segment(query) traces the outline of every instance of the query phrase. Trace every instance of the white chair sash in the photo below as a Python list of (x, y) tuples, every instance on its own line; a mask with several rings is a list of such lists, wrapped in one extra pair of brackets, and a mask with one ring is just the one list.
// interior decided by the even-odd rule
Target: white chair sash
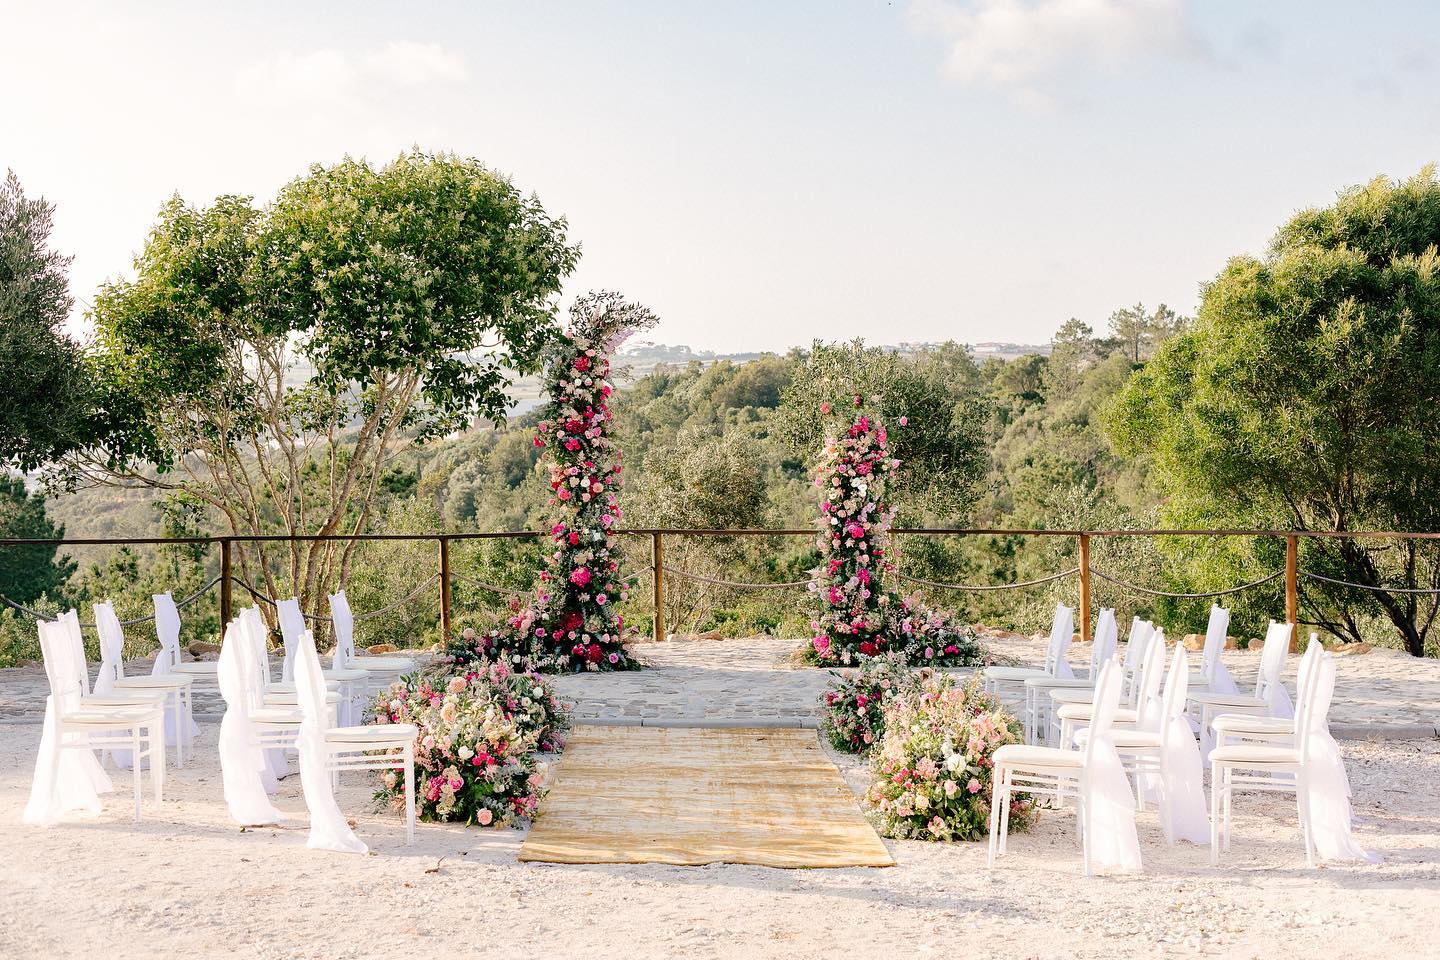
[(1088, 736), (1084, 770), (1087, 786), (1082, 788), (1088, 808), (1088, 828), (1084, 836), (1092, 863), (1099, 866), (1124, 871), (1141, 870), (1142, 863), (1135, 823), (1135, 799), (1113, 740), (1111, 729), (1119, 705), (1121, 676), (1118, 666), (1112, 662), (1105, 665), (1097, 681), (1093, 713)]
[(1166, 781), (1164, 791), (1158, 790), (1157, 773), (1151, 769), (1144, 777), (1148, 797), (1158, 802), (1162, 824), (1168, 825), (1168, 836), (1203, 846), (1209, 844), (1209, 821), (1203, 783), (1203, 758), (1185, 714), (1189, 680), (1189, 656), (1182, 643), (1177, 643), (1166, 682), (1163, 699), (1164, 713), (1162, 719), (1161, 760)]
[(327, 766), (328, 754), (325, 744), (325, 735), (328, 725), (326, 710), (326, 688), (312, 635), (307, 631), (300, 636), (294, 656), (298, 696), (304, 717), (297, 742), (302, 785), (311, 821), (308, 848), (363, 854), (369, 849), (351, 830), (335, 799)]
[(61, 749), (59, 723), (62, 712), (77, 706), (86, 677), (83, 658), (77, 662), (68, 634), (68, 624), (41, 622), (37, 624), (50, 694), (46, 700), (45, 718), (29, 797), (21, 819), (27, 825), (52, 826), (67, 814), (78, 813), (84, 816), (97, 816), (103, 809), (98, 794), (113, 792), (113, 785), (91, 749)]
[(226, 627), (217, 668), (217, 678), (221, 693), (226, 702), (226, 711), (221, 723), (218, 745), (225, 799), (232, 819), (243, 825), (256, 825), (279, 822), (285, 818), (270, 802), (266, 794), (274, 791), (272, 776), (267, 787), (268, 763), (257, 741), (256, 732), (250, 720), (253, 659), (244, 627), (233, 621)]
[(1206, 638), (1202, 658), (1201, 672), (1208, 683), (1208, 690), (1213, 693), (1230, 694), (1239, 693), (1238, 687), (1222, 661), (1221, 654), (1226, 644), (1230, 614), (1229, 610), (1213, 604), (1207, 625)]
[[(181, 624), (178, 608), (169, 592), (152, 596), (155, 613), (155, 625), (160, 648), (156, 655), (152, 668), (151, 676), (166, 676), (171, 674), (175, 665), (181, 662), (180, 642)], [(188, 736), (192, 742), (199, 734), (198, 726), (189, 714), (171, 709), (166, 714), (166, 743), (174, 746), (178, 741), (176, 725), (183, 722)]]
[(1317, 855), (1322, 860), (1357, 860), (1372, 863), (1382, 862), (1381, 856), (1363, 848), (1354, 836), (1350, 785), (1341, 753), (1329, 730), (1328, 715), (1335, 688), (1337, 671), (1335, 657), (1322, 651), (1311, 668), (1320, 671), (1312, 688), (1312, 702), (1303, 712), (1309, 731), (1302, 744), (1303, 760), (1308, 787), (1310, 828)]
[(304, 618), (298, 599), (293, 598), (279, 601), (277, 605), (277, 617), (280, 626), (284, 648), (284, 658), (282, 668), (282, 681), (290, 681), (294, 680), (294, 650), (306, 628)]

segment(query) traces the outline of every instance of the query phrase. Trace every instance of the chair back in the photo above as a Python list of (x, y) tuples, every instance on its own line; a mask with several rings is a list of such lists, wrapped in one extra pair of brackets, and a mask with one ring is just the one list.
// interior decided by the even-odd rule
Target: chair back
[(252, 706), (259, 706), (263, 698), (263, 688), (274, 680), (270, 667), (268, 651), (268, 632), (259, 609), (252, 606), (242, 610), (238, 618), (244, 650), (251, 666), (247, 673), (250, 689), (254, 692), (251, 701)]
[(322, 735), (328, 728), (328, 713), (326, 707), (326, 686), (312, 632), (307, 630), (301, 634), (295, 653), (295, 679), (298, 701), (305, 721)]
[(1135, 705), (1137, 713), (1137, 727), (1144, 729), (1153, 729), (1153, 722), (1160, 712), (1161, 706), (1159, 692), (1164, 675), (1165, 639), (1163, 629), (1157, 629), (1148, 643), (1144, 659), (1141, 665)]
[(1213, 604), (1210, 613), (1202, 655), (1201, 675), (1206, 684), (1210, 684), (1214, 682), (1220, 655), (1224, 648), (1228, 633), (1230, 614), (1229, 610)]
[(84, 696), (89, 694), (91, 690), (88, 672), (88, 666), (84, 643), (84, 638), (77, 610), (72, 608), (59, 616), (55, 623), (59, 629), (55, 630), (56, 642), (62, 642), (67, 646), (68, 660), (73, 670), (76, 671), (80, 694)]
[(1270, 688), (1280, 680), (1294, 626), (1288, 623), (1280, 623), (1271, 619), (1262, 649), (1254, 696), (1258, 699), (1269, 701)]
[(1176, 721), (1181, 721), (1180, 725), (1184, 730), (1189, 731), (1188, 724), (1184, 724), (1189, 682), (1189, 657), (1183, 643), (1177, 642), (1165, 683), (1159, 726), (1162, 754), (1177, 727)]
[(1132, 625), (1128, 635), (1123, 664), (1127, 671), (1136, 671), (1142, 663), (1147, 644), (1154, 631), (1154, 625), (1136, 615), (1132, 620)]
[(335, 644), (334, 667), (340, 669), (348, 667), (355, 657), (354, 644), (354, 618), (343, 588), (342, 589), (328, 596)]
[(1073, 609), (1061, 603), (1057, 605), (1052, 626), (1052, 631), (1047, 648), (1044, 669), (1049, 676), (1058, 676), (1060, 671), (1060, 663), (1064, 661), (1066, 653), (1073, 637), (1074, 628)]
[(97, 694), (108, 694), (113, 690), (118, 680), (124, 677), (123, 650), (124, 643), (123, 630), (112, 604), (107, 601), (93, 604), (97, 632), (100, 642), (101, 664), (94, 688)]
[(1087, 677), (1095, 679), (1101, 666), (1115, 655), (1118, 638), (1118, 627), (1113, 608), (1102, 608), (1099, 613)]
[(161, 648), (156, 657), (156, 673), (160, 672), (162, 657), (170, 668), (181, 664), (180, 634), (181, 630), (181, 622), (179, 612), (171, 594), (168, 592), (152, 596), (155, 613), (155, 626)]
[(282, 680), (289, 681), (294, 680), (294, 655), (301, 636), (305, 631), (305, 620), (297, 598), (291, 598), (277, 602), (277, 617), (281, 631), (284, 650), (284, 657), (282, 667)]
[(1085, 764), (1088, 771), (1095, 752), (1097, 741), (1107, 737), (1119, 708), (1121, 675), (1119, 666), (1112, 661), (1103, 666), (1097, 679), (1090, 723), (1085, 748)]
[(70, 707), (79, 694), (73, 669), (71, 647), (62, 625), (57, 622), (37, 621), (37, 628), (45, 672), (51, 695), (58, 709)]
[(1299, 690), (1296, 714), (1296, 745), (1302, 757), (1306, 756), (1306, 751), (1312, 736), (1322, 732), (1328, 733), (1328, 714), (1333, 696), (1336, 679), (1335, 658), (1326, 652), (1317, 640), (1312, 640), (1306, 655), (1312, 650), (1316, 652), (1307, 668)]

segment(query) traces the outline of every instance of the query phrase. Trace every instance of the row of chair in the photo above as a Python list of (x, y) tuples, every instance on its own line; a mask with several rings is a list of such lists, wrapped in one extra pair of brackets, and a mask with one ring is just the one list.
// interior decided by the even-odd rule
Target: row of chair
[[(1200, 671), (1191, 673), (1188, 654), (1179, 643), (1167, 674), (1164, 666), (1165, 632), (1136, 617), (1123, 662), (1117, 656), (1114, 611), (1101, 610), (1087, 677), (1063, 676), (1060, 668), (1073, 626), (1073, 612), (1062, 604), (1058, 608), (1043, 668), (988, 668), (984, 679), (989, 692), (1016, 700), (1014, 687), (1022, 686), (1026, 744), (997, 750), (990, 859), (1005, 850), (1009, 801), (1016, 792), (1075, 799), (1086, 873), (1090, 873), (1095, 789), (1087, 772), (1097, 763), (1107, 771), (1105, 800), (1097, 806), (1112, 813), (1106, 836), (1134, 837), (1133, 810), (1143, 808), (1147, 795), (1157, 797), (1165, 840), (1211, 841), (1212, 861), (1229, 845), (1231, 800), (1238, 789), (1295, 792), (1308, 864), (1318, 851), (1323, 858), (1371, 858), (1351, 836), (1348, 779), (1328, 728), (1328, 710), (1334, 684), (1334, 664), (1314, 635), (1301, 667), (1296, 711), (1280, 680), (1293, 626), (1272, 622), (1267, 632), (1254, 694), (1240, 693), (1217, 658), (1228, 626), (1228, 611), (1213, 607)], [(1204, 815), (1203, 767), (1195, 734), (1205, 743), (1212, 771), (1212, 816)], [(1139, 867), (1139, 848), (1128, 842), (1110, 846), (1110, 865)], [(1317, 803), (1324, 812), (1317, 832), (1311, 815)], [(1316, 800), (1315, 782), (1327, 784)]]

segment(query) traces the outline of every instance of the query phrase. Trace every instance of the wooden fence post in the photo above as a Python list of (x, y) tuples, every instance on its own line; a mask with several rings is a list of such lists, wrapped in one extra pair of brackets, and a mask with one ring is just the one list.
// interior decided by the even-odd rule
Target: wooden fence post
[(220, 593), (220, 628), (223, 634), (225, 627), (233, 618), (232, 542), (229, 537), (220, 539), (221, 554)]
[(1286, 556), (1285, 577), (1286, 599), (1286, 620), (1292, 627), (1290, 646), (1291, 652), (1297, 652), (1300, 648), (1298, 633), (1298, 537), (1292, 533), (1286, 537)]
[(452, 630), (451, 611), (451, 582), (448, 538), (440, 537), (439, 544), (440, 592), (442, 637), (444, 642), (448, 644), (451, 639)]
[(1079, 565), (1080, 585), (1079, 612), (1081, 639), (1085, 642), (1089, 642), (1093, 639), (1092, 634), (1090, 611), (1091, 603), (1090, 546), (1089, 534), (1081, 533), (1078, 538), (1079, 542)]
[(653, 640), (660, 641), (665, 640), (664, 595), (664, 574), (663, 535), (655, 531), (652, 536), (653, 600)]

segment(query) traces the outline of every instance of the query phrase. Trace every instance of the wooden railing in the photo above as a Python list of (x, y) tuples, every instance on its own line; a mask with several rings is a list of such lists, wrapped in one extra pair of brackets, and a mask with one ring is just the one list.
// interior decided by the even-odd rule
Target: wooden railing
[[(1220, 536), (1273, 537), (1285, 540), (1285, 612), (1288, 623), (1299, 623), (1299, 540), (1306, 538), (1440, 539), (1440, 532), (1366, 531), (1362, 532), (1288, 531), (1257, 529), (1188, 530), (1056, 530), (963, 528), (892, 528), (891, 534), (907, 536), (1013, 536), (1070, 538), (1076, 541), (1080, 561), (1077, 569), (1043, 579), (1078, 575), (1078, 615), (1084, 640), (1090, 640), (1092, 587), (1091, 542), (1093, 538)], [(0, 547), (218, 545), (220, 552), (220, 622), (232, 620), (234, 600), (233, 552), (236, 544), (263, 543), (386, 541), (435, 541), (438, 545), (438, 570), (441, 630), (447, 639), (452, 632), (450, 543), (471, 540), (540, 538), (547, 535), (533, 531), (414, 534), (292, 535), (231, 535), (207, 537), (134, 538), (0, 539)], [(665, 537), (739, 537), (816, 536), (816, 529), (712, 529), (634, 528), (615, 531), (622, 536), (648, 537), (652, 546), (649, 571), (653, 574), (653, 634), (658, 640), (665, 637), (664, 609), (666, 588)], [(1185, 597), (1217, 595), (1234, 592), (1278, 578), (1279, 572), (1260, 581), (1211, 594), (1172, 594), (1146, 589), (1147, 593)], [(1044, 580), (1018, 584), (970, 585), (941, 585), (957, 590), (1001, 589), (1026, 586)], [(764, 588), (804, 584), (739, 584), (728, 581), (711, 581), (730, 586)], [(670, 575), (706, 579), (673, 570)], [(1345, 584), (1363, 589), (1378, 589), (1367, 585)], [(6, 597), (0, 600), (24, 610)]]

